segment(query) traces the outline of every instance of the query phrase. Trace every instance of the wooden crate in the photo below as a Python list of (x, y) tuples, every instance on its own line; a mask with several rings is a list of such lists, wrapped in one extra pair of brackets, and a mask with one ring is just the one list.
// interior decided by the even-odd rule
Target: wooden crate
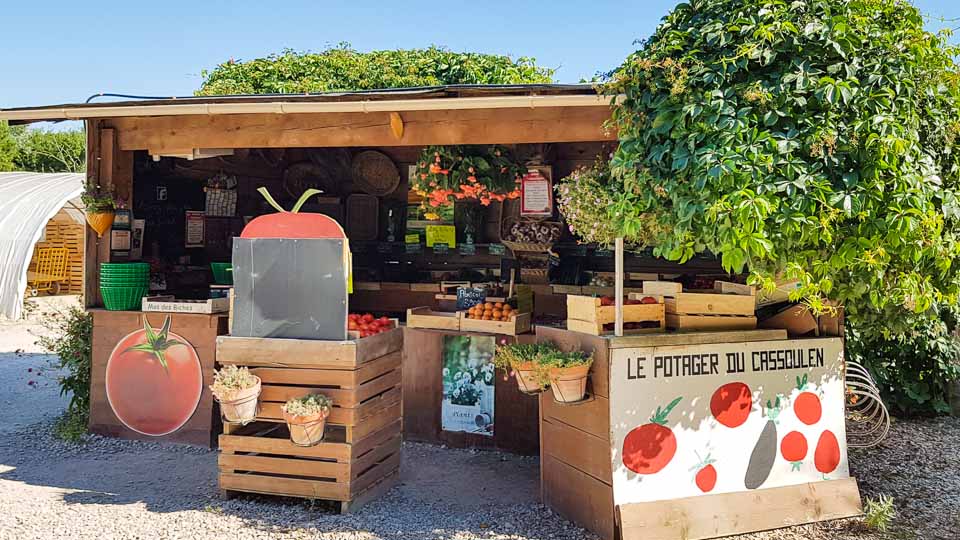
[[(613, 333), (604, 329), (605, 324), (615, 323), (616, 317), (616, 306), (603, 306), (599, 298), (585, 296), (567, 295), (567, 328), (573, 331), (586, 333), (598, 336)], [(637, 334), (661, 332), (665, 331), (665, 307), (663, 297), (653, 296), (658, 299), (658, 304), (623, 305), (623, 311), (624, 323), (656, 323), (657, 327), (624, 330), (624, 334)], [(639, 298), (645, 295), (635, 295)]]
[(141, 311), (146, 312), (187, 313), (210, 314), (228, 312), (230, 309), (231, 298), (212, 298), (204, 300), (177, 299), (172, 295), (163, 295), (161, 296), (152, 296), (143, 298), (141, 304)]
[(423, 328), (449, 330), (460, 330), (460, 318), (457, 312), (440, 312), (431, 310), (429, 307), (408, 308), (406, 325), (411, 328)]
[[(755, 315), (756, 297), (750, 293), (753, 289), (723, 282), (717, 289), (732, 291), (728, 293), (709, 291), (682, 291), (680, 283), (664, 282), (644, 282), (644, 294), (661, 294), (665, 296), (666, 326), (671, 329), (690, 331), (719, 330), (747, 330), (756, 328), (757, 320)], [(630, 298), (641, 298), (641, 294), (631, 293)]]
[(459, 312), (460, 322), (460, 330), (466, 332), (476, 332), (501, 334), (515, 336), (521, 334), (529, 333), (532, 327), (531, 320), (531, 313), (516, 313), (511, 316), (510, 320), (506, 321), (497, 321), (467, 318), (465, 312)]
[(36, 244), (28, 270), (34, 271), (37, 263), (37, 249), (48, 247), (65, 247), (68, 253), (66, 275), (66, 279), (60, 283), (61, 287), (59, 294), (79, 294), (83, 292), (84, 239), (85, 225), (76, 221), (62, 208), (45, 226), (44, 239)]
[[(256, 421), (248, 426), (226, 424), (220, 440), (220, 488), (226, 497), (236, 491), (339, 501), (343, 512), (353, 509), (395, 484), (400, 460), (402, 329), (397, 328), (368, 338), (343, 342), (250, 338), (222, 336), (217, 343), (218, 363), (246, 366), (262, 380), (262, 388)], [(289, 441), (281, 409), (285, 400), (320, 392), (333, 400), (333, 409), (328, 419), (324, 442), (309, 448), (298, 447)]]

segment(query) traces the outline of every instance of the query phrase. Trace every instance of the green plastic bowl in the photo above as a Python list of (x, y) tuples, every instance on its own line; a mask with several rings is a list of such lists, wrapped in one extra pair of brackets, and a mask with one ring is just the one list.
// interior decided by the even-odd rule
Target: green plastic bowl
[(101, 286), (100, 289), (104, 302), (104, 306), (107, 310), (118, 311), (140, 310), (142, 305), (142, 299), (149, 294), (149, 286), (134, 287), (128, 286)]
[(215, 262), (210, 264), (214, 277), (215, 284), (222, 285), (233, 285), (232, 268), (232, 264), (230, 263)]

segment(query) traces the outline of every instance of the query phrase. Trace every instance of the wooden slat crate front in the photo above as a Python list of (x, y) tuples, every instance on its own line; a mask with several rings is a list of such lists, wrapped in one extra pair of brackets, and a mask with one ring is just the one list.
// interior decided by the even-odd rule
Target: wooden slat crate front
[[(746, 290), (734, 289), (717, 289), (731, 291), (727, 293), (711, 291), (692, 291), (680, 292), (680, 283), (664, 282), (644, 282), (644, 294), (664, 294), (666, 325), (669, 329), (699, 331), (744, 330), (756, 329), (757, 323), (755, 315), (756, 304), (755, 295), (745, 294)], [(632, 293), (630, 298), (641, 298), (640, 294)]]
[[(604, 329), (604, 325), (615, 323), (616, 317), (616, 306), (602, 306), (600, 298), (575, 295), (568, 295), (566, 299), (567, 305), (567, 329), (574, 331), (588, 333), (594, 335), (601, 335), (613, 333)], [(660, 303), (654, 304), (645, 304), (623, 305), (623, 311), (624, 323), (651, 323), (651, 327), (647, 328), (625, 329), (624, 334), (656, 333), (665, 331), (665, 307), (662, 298), (656, 297)], [(639, 299), (645, 295), (637, 295)]]
[[(228, 496), (234, 491), (339, 501), (344, 513), (392, 487), (398, 476), (401, 430), (401, 363), (402, 329), (397, 329), (371, 337), (344, 342), (226, 337), (218, 338), (217, 363), (246, 366), (262, 380), (262, 389), (256, 422), (246, 426), (225, 425), (220, 441), (220, 489)], [(324, 442), (309, 448), (299, 447), (290, 442), (281, 408), (288, 399), (311, 394), (321, 393), (333, 399), (334, 407), (328, 419)]]

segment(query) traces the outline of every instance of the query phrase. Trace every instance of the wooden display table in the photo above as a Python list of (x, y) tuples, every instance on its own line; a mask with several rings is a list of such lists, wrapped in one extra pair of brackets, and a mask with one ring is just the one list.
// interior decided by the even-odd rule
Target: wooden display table
[(586, 401), (568, 406), (556, 403), (549, 392), (541, 394), (541, 487), (544, 504), (605, 539), (637, 540), (710, 538), (857, 515), (862, 511), (856, 480), (849, 478), (844, 427), (843, 347), (840, 338), (788, 340), (784, 330), (766, 330), (612, 337), (601, 337), (554, 328), (537, 327), (537, 340), (554, 342), (566, 350), (583, 350), (595, 353)]
[[(90, 431), (106, 436), (185, 443), (213, 447), (219, 432), (219, 420), (214, 411), (214, 401), (208, 387), (212, 383), (217, 336), (227, 332), (227, 314), (196, 314), (146, 313), (138, 311), (109, 311), (101, 309), (89, 309), (93, 319)], [(156, 334), (163, 329), (165, 321), (169, 321), (168, 339), (177, 343), (164, 350), (165, 368), (154, 354), (129, 349), (134, 346), (146, 343), (145, 319)]]
[[(226, 424), (220, 438), (219, 483), (223, 496), (230, 497), (235, 491), (338, 501), (344, 514), (396, 485), (400, 460), (401, 432), (401, 365), (402, 329), (398, 328), (375, 336), (344, 342), (221, 336), (217, 341), (218, 362), (249, 367), (263, 382), (256, 421), (246, 426)], [(324, 441), (312, 447), (302, 447), (292, 444), (280, 408), (286, 400), (320, 392), (332, 399), (334, 407), (328, 419)]]

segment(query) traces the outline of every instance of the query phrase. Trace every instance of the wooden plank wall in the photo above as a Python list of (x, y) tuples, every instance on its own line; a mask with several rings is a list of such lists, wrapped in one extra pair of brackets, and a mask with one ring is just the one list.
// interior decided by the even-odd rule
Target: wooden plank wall
[(613, 498), (610, 438), (609, 381), (609, 352), (607, 339), (550, 327), (537, 327), (537, 340), (554, 342), (564, 350), (581, 350), (594, 353), (594, 361), (590, 374), (587, 402), (575, 405), (562, 405), (555, 402), (550, 391), (540, 395), (541, 464), (541, 490), (542, 502), (568, 519), (608, 540), (615, 538), (616, 524)]
[[(495, 378), (494, 437), (489, 437), (457, 432), (446, 432), (441, 430), (442, 376), (442, 357), (443, 337), (447, 335), (464, 335), (460, 332), (404, 328), (403, 380), (403, 403), (404, 435), (406, 439), (434, 443), (443, 443), (453, 447), (494, 448), (526, 455), (536, 455), (539, 450), (537, 397), (520, 393), (513, 379), (505, 380), (503, 372), (498, 371)], [(535, 335), (516, 336), (521, 341), (532, 342)], [(513, 339), (498, 335), (498, 340), (502, 338)]]
[(83, 294), (84, 248), (85, 240), (84, 236), (86, 226), (73, 220), (65, 210), (61, 209), (47, 224), (45, 228), (45, 240), (37, 243), (29, 268), (35, 271), (37, 263), (37, 249), (45, 247), (64, 247), (68, 248), (67, 280), (61, 284), (61, 294)]

